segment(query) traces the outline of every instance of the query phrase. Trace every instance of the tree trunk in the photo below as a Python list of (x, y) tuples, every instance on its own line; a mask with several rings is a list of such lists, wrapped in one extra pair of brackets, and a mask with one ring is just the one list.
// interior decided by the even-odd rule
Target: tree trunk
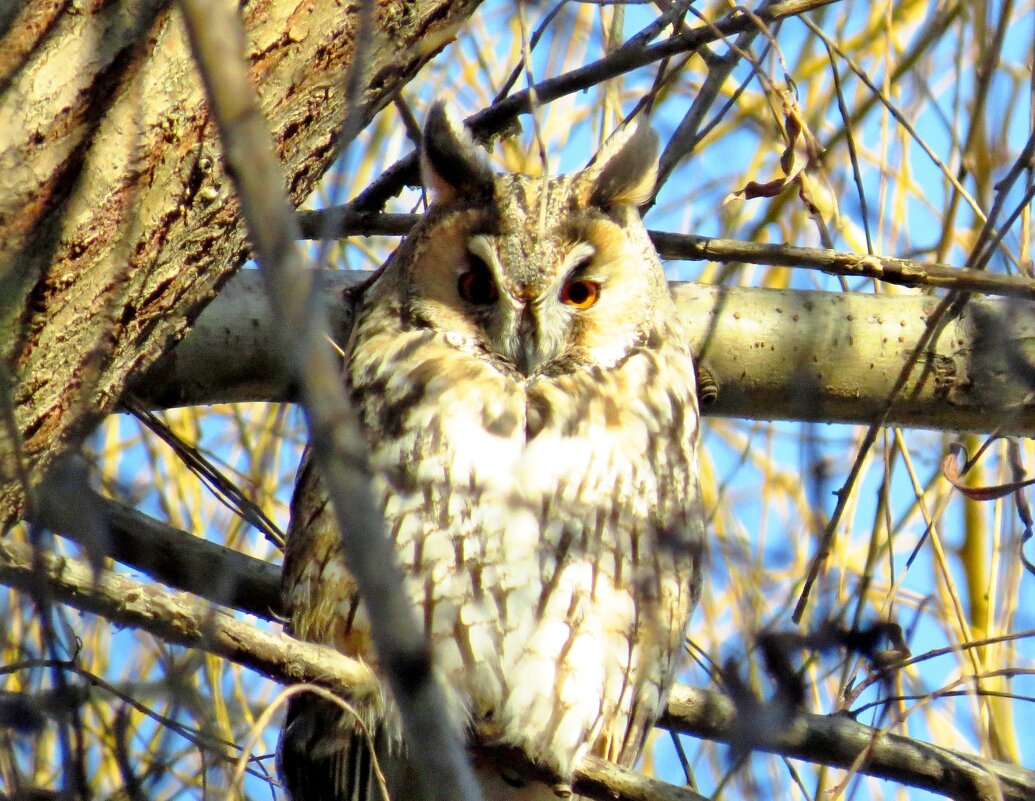
[[(0, 430), (0, 525), (23, 512), (27, 486), (35, 486), (56, 458), (69, 451), (116, 405), (129, 377), (151, 364), (178, 339), (247, 255), (247, 245), (204, 96), (176, 5), (158, 0), (129, 0), (92, 4), (32, 0), (0, 17), (0, 329), (2, 426)], [(345, 107), (344, 86), (354, 47), (359, 7), (322, 0), (304, 4), (283, 0), (255, 0), (244, 7), (251, 67), (294, 202), (306, 199), (334, 158)], [(374, 28), (363, 71), (361, 104), (367, 121), (451, 38), (452, 32), (475, 8), (478, 0), (377, 0)]]

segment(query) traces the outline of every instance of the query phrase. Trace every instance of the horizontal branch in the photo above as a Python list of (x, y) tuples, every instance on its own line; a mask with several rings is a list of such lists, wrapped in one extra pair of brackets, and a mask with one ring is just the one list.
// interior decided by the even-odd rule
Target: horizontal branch
[(999, 274), (939, 263), (780, 244), (765, 244), (701, 236), (650, 231), (651, 239), (662, 258), (676, 260), (714, 261), (724, 263), (739, 262), (752, 264), (814, 270), (841, 277), (862, 277), (909, 288), (933, 288), (1029, 300), (1035, 299), (1035, 281), (1024, 276)]
[[(841, 277), (862, 277), (911, 288), (935, 288), (1028, 300), (1035, 300), (1035, 281), (1025, 276), (1000, 274), (939, 263), (771, 243), (767, 244), (651, 230), (649, 235), (660, 256), (667, 260), (733, 262), (814, 270)], [(422, 217), (416, 214), (380, 214), (356, 211), (346, 205), (322, 210), (299, 212), (298, 218), (303, 237), (314, 240), (352, 236), (405, 236)]]
[[(353, 662), (330, 650), (262, 631), (197, 598), (197, 594), (215, 600), (225, 591), (204, 579), (215, 572), (232, 578), (246, 563), (249, 582), (269, 585), (253, 594), (239, 595), (241, 610), (261, 618), (272, 618), (268, 598), (276, 596), (276, 567), (240, 553), (228, 558), (225, 550), (151, 519), (146, 528), (133, 534), (135, 545), (126, 552), (144, 552), (151, 533), (161, 531), (163, 547), (169, 554), (196, 548), (209, 565), (205, 573), (187, 573), (162, 560), (130, 565), (146, 571), (158, 581), (198, 594), (172, 593), (107, 572), (95, 586), (89, 568), (70, 560), (45, 557), (47, 583), (56, 598), (80, 609), (102, 615), (116, 623), (141, 628), (176, 643), (202, 648), (254, 669), (278, 681), (315, 681), (343, 693), (371, 692), (368, 673), (357, 673)], [(764, 740), (748, 741), (731, 699), (714, 691), (678, 686), (673, 691), (661, 726), (689, 735), (847, 769), (924, 788), (954, 798), (991, 798), (989, 783), (996, 783), (1005, 801), (1019, 801), (1035, 796), (1035, 772), (1003, 763), (967, 755), (894, 734), (881, 734), (846, 717), (800, 713), (787, 725), (766, 733)], [(0, 539), (0, 583), (18, 587), (33, 587), (31, 556), (25, 547)], [(607, 794), (593, 787), (616, 789), (625, 781), (648, 781), (627, 772), (612, 773), (608, 763), (586, 762), (575, 785), (576, 792), (602, 798)], [(118, 503), (107, 501), (107, 508), (124, 524), (133, 518), (117, 512)], [(289, 656), (279, 668), (276, 654), (281, 647)], [(265, 599), (249, 609), (248, 598)], [(121, 538), (132, 526), (126, 526), (118, 532)], [(646, 797), (629, 791), (624, 797)], [(686, 801), (694, 796), (680, 795)]]
[[(924, 331), (938, 298), (724, 287), (676, 282), (672, 287), (693, 349), (719, 386), (718, 398), (705, 414), (765, 420), (870, 423), (881, 416), (891, 389)], [(1027, 303), (982, 297), (967, 304), (960, 316), (945, 321), (923, 354), (890, 412), (890, 424), (949, 430), (991, 431), (996, 426), (1005, 433), (1035, 436), (1035, 406), (1029, 397), (1033, 386), (1035, 317)], [(192, 332), (132, 387), (143, 400), (157, 408), (227, 402), (284, 400), (293, 397), (287, 380), (269, 356), (273, 349), (273, 326), (257, 274), (241, 271), (198, 319)], [(327, 271), (321, 276), (337, 336), (344, 337), (350, 315), (341, 291), (370, 274)], [(700, 246), (715, 248), (715, 240)]]
[(759, 740), (758, 726), (751, 726), (752, 739), (738, 722), (735, 704), (726, 695), (678, 685), (671, 692), (667, 711), (658, 725), (680, 733), (828, 765), (922, 788), (955, 799), (998, 799), (1018, 801), (1035, 797), (1035, 772), (1006, 763), (968, 755), (899, 735), (878, 732), (845, 716), (797, 713), (792, 720), (768, 728)]
[[(106, 570), (97, 580), (88, 564), (47, 553), (34, 553), (30, 546), (0, 538), (0, 584), (33, 593), (46, 592), (51, 599), (107, 619), (118, 626), (141, 629), (172, 643), (197, 648), (251, 669), (275, 681), (286, 684), (301, 682), (318, 684), (356, 701), (370, 701), (379, 695), (378, 683), (368, 665), (325, 647), (303, 642), (281, 633), (271, 633), (193, 595), (182, 592), (171, 592)], [(647, 798), (669, 801), (703, 801), (698, 794), (639, 775), (635, 772), (592, 758), (575, 771), (573, 785), (579, 793), (605, 801), (642, 801)], [(539, 774), (533, 765), (525, 769)]]
[[(229, 611), (187, 592), (171, 592), (153, 583), (146, 583), (106, 570), (96, 577), (87, 563), (42, 552), (33, 553), (31, 547), (7, 538), (0, 538), (0, 584), (24, 591), (32, 595), (44, 592), (53, 600), (102, 617), (118, 626), (144, 630), (170, 643), (198, 648), (248, 667), (267, 677), (283, 683), (298, 681), (316, 683), (331, 689), (347, 687), (352, 698), (374, 698), (378, 693), (377, 682), (369, 667), (329, 649), (296, 640), (284, 634), (271, 632), (238, 617)], [(208, 570), (233, 569), (229, 562), (225, 564), (212, 563)], [(257, 616), (267, 617), (270, 612), (257, 610)]]
[(202, 597), (214, 603), (268, 619), (276, 619), (281, 616), (280, 567), (173, 528), (149, 516), (111, 500), (96, 496), (109, 525), (111, 535), (108, 539), (111, 558), (153, 577), (167, 585)]

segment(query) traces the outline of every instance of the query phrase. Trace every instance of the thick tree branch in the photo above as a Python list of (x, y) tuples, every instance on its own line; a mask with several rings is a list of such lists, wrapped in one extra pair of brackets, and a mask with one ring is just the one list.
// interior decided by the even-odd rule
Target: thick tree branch
[[(25, 0), (1, 5), (18, 9), (0, 29), (0, 354), (11, 376), (3, 383), (13, 422), (0, 428), (0, 527), (21, 512), (28, 486), (37, 483), (61, 454), (72, 449), (118, 404), (128, 378), (153, 362), (180, 336), (246, 256), (247, 248), (230, 184), (221, 168), (220, 147), (175, 5), (164, 0), (119, 0), (86, 4), (62, 0)], [(344, 73), (353, 59), (358, 13), (334, 0), (256, 0), (247, 4), (249, 69), (261, 89), (261, 109), (270, 126), (294, 204), (308, 197), (334, 158), (344, 110)], [(443, 47), (478, 0), (378, 0), (378, 22), (369, 35), (361, 95), (367, 122)], [(10, 457), (20, 450), (25, 471)]]
[[(174, 643), (206, 650), (252, 669), (282, 683), (310, 681), (351, 697), (371, 697), (377, 688), (368, 668), (327, 648), (266, 631), (186, 592), (172, 592), (107, 571), (95, 583), (93, 571), (83, 562), (40, 553), (35, 561), (30, 547), (6, 539), (0, 541), (0, 584), (36, 593), (43, 587), (56, 600), (101, 616), (121, 626), (139, 628)], [(686, 687), (675, 687), (661, 725), (686, 734), (840, 767), (924, 788), (955, 799), (994, 798), (994, 787), (1005, 801), (1028, 801), (1035, 793), (1035, 772), (1003, 763), (967, 755), (892, 734), (881, 734), (846, 717), (798, 714), (787, 724), (753, 741), (745, 740), (745, 727), (738, 725), (735, 707), (728, 698), (716, 692)], [(574, 790), (599, 799), (696, 799), (695, 795), (592, 759), (579, 767)], [(219, 570), (231, 576), (243, 561), (258, 562), (250, 574), (268, 573), (271, 566), (240, 554), (232, 560), (211, 549), (209, 572)], [(186, 538), (194, 548), (199, 541), (189, 535), (169, 529), (165, 536), (171, 540)], [(212, 587), (194, 575), (199, 592), (210, 592)], [(182, 585), (191, 583), (191, 576), (180, 573), (172, 578)], [(247, 610), (259, 617), (270, 616), (266, 607)]]
[[(936, 298), (717, 287), (674, 283), (675, 295), (695, 352), (719, 384), (719, 397), (705, 413), (722, 416), (826, 422), (870, 423), (884, 411), (885, 402), (937, 302)], [(947, 320), (924, 354), (890, 413), (891, 424), (951, 430), (974, 430), (1035, 435), (1035, 406), (1029, 396), (1035, 386), (1035, 315), (1027, 303), (977, 298), (966, 306), (961, 317)], [(255, 273), (240, 274), (198, 319), (193, 332), (134, 388), (137, 393), (155, 407), (290, 398), (289, 382), (270, 360), (273, 327)], [(350, 320), (340, 291), (370, 273), (326, 272), (321, 277), (334, 314), (332, 328), (342, 338)]]

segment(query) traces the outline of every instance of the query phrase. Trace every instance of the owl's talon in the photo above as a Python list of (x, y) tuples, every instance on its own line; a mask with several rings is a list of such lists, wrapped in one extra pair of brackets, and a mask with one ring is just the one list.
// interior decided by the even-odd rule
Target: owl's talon
[(505, 783), (511, 787), (517, 789), (525, 787), (527, 783), (519, 774), (511, 772), (505, 769), (501, 769), (500, 774), (500, 779)]
[(554, 784), (551, 788), (555, 796), (559, 798), (569, 798), (572, 796), (573, 792), (571, 785), (564, 782), (559, 782)]

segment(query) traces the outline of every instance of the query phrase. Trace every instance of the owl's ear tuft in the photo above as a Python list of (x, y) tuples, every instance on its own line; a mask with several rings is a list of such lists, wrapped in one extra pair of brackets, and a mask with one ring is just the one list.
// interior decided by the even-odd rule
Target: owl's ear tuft
[(659, 137), (642, 117), (634, 123), (614, 133), (603, 146), (587, 170), (595, 176), (590, 197), (591, 203), (604, 208), (617, 205), (639, 205), (650, 199), (657, 181)]
[(491, 198), (494, 184), (494, 175), (484, 152), (476, 143), (465, 126), (443, 102), (435, 102), (429, 111), (424, 128), (420, 159), (423, 184), (430, 192), (435, 203), (450, 202), (460, 195)]

